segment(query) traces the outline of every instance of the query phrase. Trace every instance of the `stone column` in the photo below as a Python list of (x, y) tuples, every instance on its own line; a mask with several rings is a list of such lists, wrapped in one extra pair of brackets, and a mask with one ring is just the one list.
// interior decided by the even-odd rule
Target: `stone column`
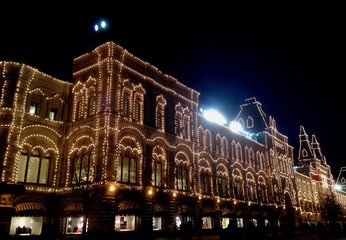
[(153, 229), (153, 213), (152, 204), (153, 206), (152, 199), (150, 198), (146, 198), (144, 201), (144, 213), (142, 217), (142, 224), (141, 229), (142, 231), (147, 233), (151, 233)]

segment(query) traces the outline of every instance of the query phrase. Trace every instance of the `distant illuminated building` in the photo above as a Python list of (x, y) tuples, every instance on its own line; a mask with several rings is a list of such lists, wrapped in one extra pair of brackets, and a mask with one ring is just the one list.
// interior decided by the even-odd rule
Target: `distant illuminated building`
[(259, 101), (255, 98), (246, 99), (235, 119), (228, 124), (221, 114), (213, 110), (199, 111), (199, 93), (166, 74), (112, 42), (108, 42), (74, 59), (73, 83), (57, 79), (23, 63), (0, 61), (0, 167), (2, 184), (25, 185), (25, 192), (14, 192), (0, 186), (0, 202), (1, 230), (12, 235), (40, 235), (51, 227), (61, 234), (80, 234), (84, 231), (138, 231), (143, 230), (168, 231), (175, 227), (179, 229), (191, 222), (193, 228), (206, 231), (225, 228), (229, 225), (241, 228), (270, 226), (274, 227), (299, 226), (305, 221), (316, 223), (320, 221), (319, 208), (320, 199), (326, 194), (335, 194), (344, 205), (345, 192), (334, 189), (333, 176), (314, 135), (311, 141), (302, 126), (300, 130), (300, 143), (298, 165), (294, 167), (293, 147), (289, 145), (287, 137), (278, 131), (275, 119), (265, 114)]
[(339, 174), (337, 178), (336, 183), (335, 185), (337, 189), (342, 191), (346, 192), (346, 167), (341, 167)]

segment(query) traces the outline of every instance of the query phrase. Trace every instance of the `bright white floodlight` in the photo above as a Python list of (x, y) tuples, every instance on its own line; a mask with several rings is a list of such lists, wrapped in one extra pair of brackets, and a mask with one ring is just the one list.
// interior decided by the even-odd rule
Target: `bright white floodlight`
[(203, 116), (209, 121), (216, 123), (220, 125), (225, 125), (226, 123), (226, 121), (222, 114), (221, 114), (217, 111), (213, 109), (209, 109), (211, 110), (204, 110), (203, 112)]

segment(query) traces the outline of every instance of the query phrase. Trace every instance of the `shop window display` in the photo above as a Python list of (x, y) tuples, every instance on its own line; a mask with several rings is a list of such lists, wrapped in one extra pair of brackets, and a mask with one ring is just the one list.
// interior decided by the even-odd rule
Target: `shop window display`
[(135, 229), (135, 216), (133, 215), (129, 215), (131, 216), (116, 216), (115, 221), (115, 230), (118, 231), (134, 231)]
[(162, 230), (162, 217), (153, 217), (153, 230)]
[(40, 235), (42, 230), (42, 227), (43, 217), (12, 217), (11, 222), (10, 231), (9, 235)]
[(212, 221), (211, 217), (202, 217), (202, 229), (212, 229)]
[(84, 222), (84, 218), (82, 217), (68, 217), (67, 219), (66, 230), (66, 234), (82, 234), (83, 226)]

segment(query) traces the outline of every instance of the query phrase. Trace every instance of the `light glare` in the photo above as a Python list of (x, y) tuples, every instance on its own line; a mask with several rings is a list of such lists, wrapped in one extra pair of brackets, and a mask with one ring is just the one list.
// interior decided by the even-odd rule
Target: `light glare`
[(106, 27), (106, 22), (104, 21), (101, 22), (101, 27), (104, 28)]
[(102, 31), (100, 30), (106, 31), (106, 30), (108, 27), (108, 22), (105, 20), (99, 20), (98, 23), (97, 22), (94, 26), (94, 30), (95, 32)]
[(226, 123), (226, 121), (222, 114), (221, 114), (217, 111), (213, 109), (209, 109), (211, 110), (204, 110), (203, 112), (203, 116), (209, 121), (216, 123), (220, 125), (225, 125)]
[(230, 126), (231, 131), (236, 132), (242, 132), (243, 130), (243, 129), (240, 123), (235, 121), (231, 121)]

